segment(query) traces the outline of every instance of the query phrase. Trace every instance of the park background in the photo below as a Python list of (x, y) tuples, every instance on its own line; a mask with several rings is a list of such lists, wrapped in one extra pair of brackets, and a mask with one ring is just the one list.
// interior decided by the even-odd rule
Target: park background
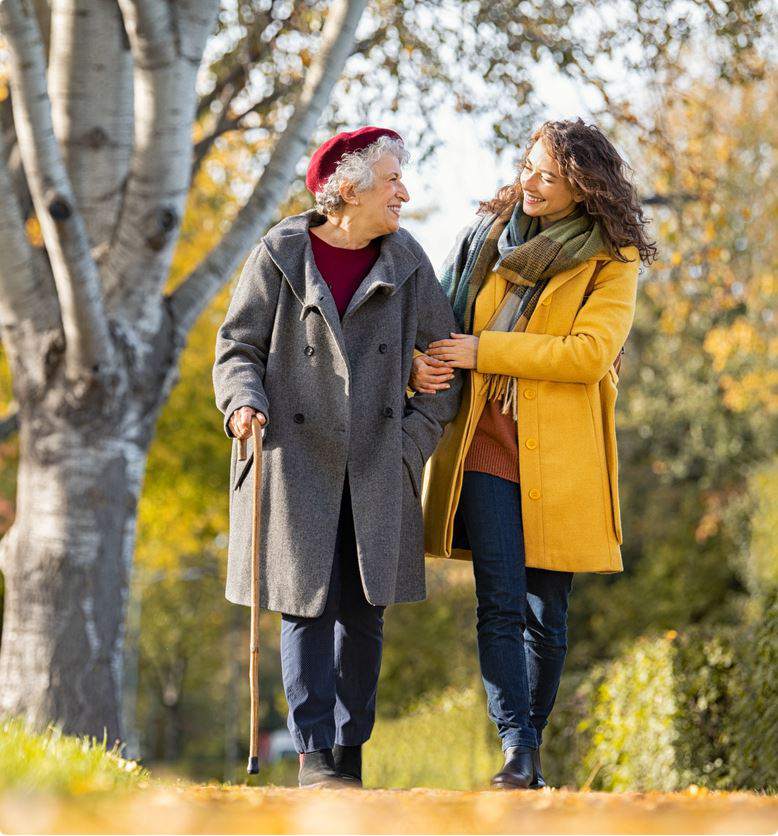
[[(634, 328), (627, 344), (619, 389), (618, 416), (625, 573), (617, 576), (577, 576), (571, 601), (569, 658), (557, 707), (544, 747), (545, 776), (553, 785), (605, 790), (754, 789), (774, 792), (778, 784), (778, 613), (775, 603), (778, 586), (778, 215), (778, 57), (775, 6), (750, 0), (573, 2), (438, 2), (373, 0), (365, 5), (344, 67), (295, 166), (253, 240), (278, 218), (311, 205), (301, 179), (310, 150), (335, 130), (373, 122), (403, 133), (413, 157), (405, 178), (412, 197), (403, 221), (439, 265), (458, 229), (471, 219), (478, 203), (511, 179), (530, 129), (546, 118), (582, 117), (601, 126), (629, 160), (659, 248), (659, 261), (642, 270)], [(137, 511), (137, 535), (127, 605), (121, 706), (125, 752), (157, 774), (232, 782), (243, 780), (248, 732), (248, 611), (224, 601), (229, 448), (210, 388), (214, 341), (234, 284), (226, 280), (194, 324), (180, 358), (180, 377), (159, 414)], [(216, 246), (249, 197), (282, 142), (331, 5), (323, 0), (223, 0), (198, 73), (192, 181), (163, 282), (168, 291), (177, 287)], [(376, 732), (365, 754), (367, 783), (378, 786), (483, 787), (500, 759), (498, 740), (487, 719), (475, 652), (474, 596), (470, 565), (429, 563), (429, 600), (388, 610)], [(0, 395), (6, 416), (0, 448), (0, 525), (5, 533), (15, 524), (20, 423), (9, 363), (3, 360)], [(278, 655), (278, 615), (262, 613), (262, 727), (268, 733), (286, 722)], [(11, 168), (15, 151), (7, 45), (0, 43), (3, 157)], [(47, 239), (31, 201), (21, 202), (28, 246), (42, 252)], [(281, 761), (264, 769), (261, 781), (293, 784), (297, 764)], [(62, 22), (86, 3), (52, 2)], [(67, 733), (93, 732), (65, 722)], [(44, 25), (46, 2), (36, 4)]]

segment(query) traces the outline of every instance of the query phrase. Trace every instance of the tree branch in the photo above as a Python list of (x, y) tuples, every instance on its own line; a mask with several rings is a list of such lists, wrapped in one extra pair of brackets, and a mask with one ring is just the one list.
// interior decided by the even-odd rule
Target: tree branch
[[(256, 35), (250, 43), (240, 42), (228, 55), (233, 57), (237, 64), (222, 76), (217, 78), (211, 91), (201, 97), (197, 106), (197, 120), (203, 118), (210, 110), (212, 104), (221, 99), (225, 90), (232, 88), (227, 98), (231, 100), (237, 92), (243, 88), (248, 77), (251, 66), (256, 65), (269, 49), (269, 44)], [(270, 8), (262, 13), (252, 27), (255, 35), (265, 29), (271, 20)]]
[(141, 333), (156, 333), (161, 315), (158, 294), (166, 279), (190, 183), (191, 163), (191, 138), (195, 107), (195, 79), (207, 38), (213, 26), (218, 8), (218, 0), (194, 0), (188, 3), (173, 4), (156, 0), (119, 0), (134, 59), (135, 123), (133, 151), (121, 214), (104, 271), (104, 279), (109, 310), (120, 312), (130, 320)]
[[(105, 248), (109, 244), (118, 216), (132, 148), (132, 61), (121, 15), (114, 0), (53, 0), (49, 80), (52, 103), (52, 119), (75, 195), (84, 219), (92, 248)], [(112, 69), (106, 73), (106, 64)]]
[(20, 0), (4, 0), (0, 5), (0, 24), (7, 41), (14, 117), (19, 145), (36, 212), (50, 259), (58, 297), (66, 343), (65, 362), (67, 378), (73, 381), (92, 378), (99, 367), (113, 366), (113, 351), (103, 307), (98, 271), (90, 252), (83, 220), (78, 211), (52, 126), (50, 102), (46, 86), (45, 62), (40, 34), (35, 17)]
[(184, 336), (213, 296), (231, 276), (283, 197), (293, 176), (295, 165), (304, 152), (321, 114), (342, 71), (353, 44), (355, 31), (368, 0), (334, 0), (322, 31), (320, 48), (310, 67), (293, 114), (275, 146), (273, 153), (248, 202), (244, 205), (230, 229), (206, 258), (179, 286), (171, 296), (171, 310), (179, 332)]
[(16, 333), (39, 334), (60, 326), (58, 301), (51, 275), (40, 269), (40, 261), (36, 260), (26, 234), (22, 215), (5, 160), (5, 150), (2, 136), (0, 133), (0, 253), (0, 326), (6, 347), (12, 350), (15, 346)]
[(239, 114), (230, 116), (229, 107), (225, 107), (216, 124), (209, 134), (196, 143), (193, 150), (192, 179), (196, 176), (205, 158), (211, 149), (215, 141), (221, 136), (240, 127), (241, 123), (249, 114), (266, 110), (279, 99), (291, 91), (295, 85), (291, 84), (278, 85), (273, 92)]

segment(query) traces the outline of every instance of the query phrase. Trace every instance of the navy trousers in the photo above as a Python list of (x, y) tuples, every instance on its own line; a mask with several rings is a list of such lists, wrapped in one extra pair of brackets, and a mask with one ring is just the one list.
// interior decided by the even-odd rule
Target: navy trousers
[(332, 572), (327, 600), (322, 614), (313, 618), (282, 615), (280, 652), (283, 680), (289, 711), (288, 726), (299, 753), (331, 748), (334, 744), (356, 747), (369, 739), (374, 724), (377, 687), (382, 653), (384, 607), (373, 606), (365, 598), (358, 563), (350, 494), (346, 477), (340, 512)]
[(487, 697), (489, 716), (496, 725), (504, 749), (513, 746), (538, 747), (556, 698), (567, 649), (567, 612), (573, 574), (525, 567), (525, 558), (519, 485), (489, 474), (466, 470), (459, 505), (472, 551), (477, 600), (477, 635), (480, 666)]

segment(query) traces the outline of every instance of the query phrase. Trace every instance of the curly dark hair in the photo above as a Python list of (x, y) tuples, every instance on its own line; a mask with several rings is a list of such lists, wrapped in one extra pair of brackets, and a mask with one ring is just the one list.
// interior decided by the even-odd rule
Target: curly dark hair
[[(645, 229), (649, 222), (645, 217), (635, 187), (627, 175), (631, 170), (612, 144), (596, 126), (587, 124), (580, 118), (574, 121), (547, 121), (532, 134), (519, 165), (520, 173), (532, 148), (538, 140), (542, 140), (547, 151), (557, 161), (561, 174), (572, 188), (580, 190), (585, 197), (581, 204), (587, 214), (599, 223), (609, 255), (620, 261), (626, 261), (619, 252), (620, 248), (632, 245), (638, 249), (641, 261), (649, 265), (657, 256), (656, 244), (647, 237)], [(519, 175), (513, 183), (499, 189), (493, 199), (480, 202), (479, 214), (500, 213), (524, 199)]]

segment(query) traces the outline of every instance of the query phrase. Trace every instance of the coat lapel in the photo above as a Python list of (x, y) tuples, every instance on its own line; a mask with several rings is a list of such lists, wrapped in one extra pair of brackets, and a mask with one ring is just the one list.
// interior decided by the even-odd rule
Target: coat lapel
[(353, 296), (343, 317), (344, 322), (351, 316), (376, 292), (381, 290), (388, 295), (393, 295), (419, 266), (420, 259), (400, 242), (398, 232), (382, 238), (380, 255), (374, 266), (359, 286)]
[(301, 306), (300, 320), (304, 320), (312, 311), (318, 311), (326, 322), (346, 362), (347, 357), (340, 319), (335, 302), (315, 263), (307, 229), (321, 218), (314, 209), (286, 219), (271, 229), (263, 239), (271, 257), (282, 273)]
[[(314, 209), (286, 219), (269, 231), (263, 240), (271, 257), (283, 274), (302, 307), (300, 318), (304, 319), (312, 310), (318, 310), (325, 319), (345, 356), (345, 349), (340, 318), (333, 298), (316, 265), (308, 233), (309, 226), (317, 224), (321, 217)], [(394, 233), (382, 238), (380, 255), (372, 269), (359, 286), (351, 300), (343, 318), (344, 322), (376, 292), (382, 290), (389, 295), (395, 293), (420, 264), (419, 257), (401, 242), (401, 233)]]

